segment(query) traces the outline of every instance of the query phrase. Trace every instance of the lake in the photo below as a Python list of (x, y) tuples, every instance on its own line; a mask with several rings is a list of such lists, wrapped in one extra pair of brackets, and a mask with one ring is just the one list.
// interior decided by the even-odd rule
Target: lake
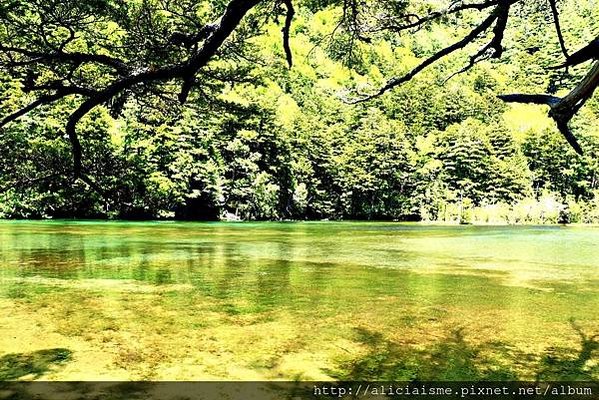
[(0, 222), (0, 380), (295, 380), (363, 379), (370, 380), (597, 380), (599, 375), (599, 227), (556, 227), (436, 226), (390, 223), (142, 223), (53, 221), (49, 222)]

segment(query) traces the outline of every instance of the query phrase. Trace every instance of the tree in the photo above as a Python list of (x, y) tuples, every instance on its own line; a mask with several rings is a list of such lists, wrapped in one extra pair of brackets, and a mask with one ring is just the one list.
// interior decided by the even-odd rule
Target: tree
[[(464, 27), (474, 20), (472, 29), (466, 29), (467, 33), (458, 40), (440, 49), (403, 75), (392, 78), (376, 92), (360, 97), (353, 102), (364, 102), (372, 99), (411, 80), (428, 67), (456, 52), (476, 43), (482, 38), (488, 38), (484, 45), (472, 54), (467, 65), (455, 73), (461, 73), (467, 71), (482, 61), (492, 59), (500, 59), (505, 51), (505, 36), (510, 22), (527, 24), (527, 13), (547, 13), (553, 20), (554, 30), (564, 58), (562, 63), (552, 69), (565, 69), (592, 62), (591, 66), (586, 74), (567, 95), (561, 98), (556, 96), (544, 94), (521, 94), (499, 95), (501, 99), (507, 102), (542, 104), (550, 107), (550, 117), (554, 119), (560, 131), (575, 150), (582, 155), (582, 149), (568, 124), (585, 103), (591, 98), (599, 83), (599, 38), (595, 38), (580, 50), (570, 54), (562, 30), (557, 0), (548, 0), (548, 8), (544, 7), (546, 1), (498, 0), (487, 0), (478, 2), (452, 1), (447, 7), (422, 14), (417, 10), (430, 10), (431, 6), (428, 2), (363, 2), (356, 0), (347, 1), (344, 23), (351, 35), (357, 40), (370, 41), (369, 35), (385, 32), (398, 33), (409, 32), (427, 27), (434, 23), (454, 19), (460, 19)], [(483, 15), (477, 18), (469, 15), (474, 12)], [(514, 14), (521, 14), (519, 18)]]
[(413, 169), (410, 158), (411, 150), (404, 136), (405, 127), (398, 123), (387, 119), (380, 110), (370, 109), (365, 114), (360, 116), (357, 126), (351, 126), (351, 131), (346, 133), (348, 139), (336, 161), (341, 169), (339, 178), (341, 187), (345, 188), (346, 206), (346, 215), (369, 219), (384, 218), (400, 218), (411, 214), (413, 205), (410, 197), (414, 184), (411, 180), (413, 176)]
[[(82, 147), (77, 128), (79, 122), (100, 104), (108, 104), (117, 115), (129, 95), (140, 99), (152, 95), (171, 103), (169, 96), (174, 90), (172, 80), (180, 83), (177, 98), (180, 103), (185, 103), (193, 87), (198, 85), (200, 71), (214, 58), (223, 55), (225, 42), (241, 24), (243, 19), (250, 10), (259, 6), (266, 7), (269, 2), (257, 0), (230, 0), (227, 4), (203, 2), (156, 0), (129, 1), (121, 0), (99, 0), (88, 2), (73, 0), (5, 1), (0, 7), (0, 19), (4, 28), (0, 37), (0, 64), (12, 77), (22, 79), (22, 92), (34, 94), (34, 100), (5, 117), (0, 123), (0, 127), (41, 106), (58, 103), (66, 98), (77, 96), (80, 100), (67, 119), (65, 130), (72, 147), (74, 177), (97, 187), (87, 174), (82, 161)], [(241, 43), (257, 29), (257, 19), (243, 27)], [(293, 14), (291, 1), (284, 1), (287, 6), (288, 22)], [(288, 42), (289, 21), (284, 29), (284, 41)], [(231, 49), (224, 50), (235, 51), (235, 43), (229, 42)], [(215, 20), (215, 14), (221, 11), (221, 17)]]
[[(57, 121), (65, 120), (64, 130), (72, 155), (71, 167), (60, 170), (66, 187), (69, 175), (91, 187), (102, 196), (123, 198), (134, 208), (139, 204), (152, 204), (151, 208), (171, 210), (190, 198), (189, 187), (202, 202), (217, 210), (229, 193), (223, 187), (246, 153), (248, 164), (247, 184), (236, 192), (244, 208), (253, 197), (252, 214), (294, 216), (296, 206), (312, 215), (322, 217), (341, 214), (352, 167), (370, 176), (383, 176), (384, 184), (397, 187), (392, 175), (364, 169), (365, 162), (386, 162), (380, 154), (368, 155), (370, 140), (398, 153), (399, 170), (412, 174), (413, 152), (420, 135), (433, 128), (442, 131), (471, 117), (493, 124), (501, 104), (490, 100), (489, 92), (500, 93), (502, 87), (490, 75), (478, 74), (469, 93), (447, 83), (448, 79), (487, 60), (486, 69), (502, 69), (501, 60), (509, 46), (527, 57), (547, 52), (546, 60), (533, 66), (546, 69), (549, 94), (500, 95), (504, 101), (550, 105), (552, 117), (577, 153), (583, 151), (571, 130), (570, 121), (590, 99), (598, 83), (597, 62), (580, 77), (581, 65), (597, 59), (598, 40), (588, 35), (562, 29), (561, 12), (574, 8), (574, 1), (481, 0), (477, 1), (269, 0), (174, 0), (1, 0), (0, 5), (0, 81), (2, 88), (3, 133), (18, 142), (37, 134), (49, 143), (60, 142), (62, 137), (43, 137), (42, 131), (9, 124), (32, 113), (55, 113)], [(269, 137), (265, 129), (236, 124), (235, 133), (218, 123), (200, 128), (234, 139), (240, 129), (255, 132), (257, 144), (243, 138), (228, 160), (226, 147), (209, 139), (178, 142), (180, 135), (165, 128), (145, 128), (155, 149), (132, 155), (121, 149), (117, 158), (105, 157), (115, 148), (108, 137), (93, 127), (109, 123), (107, 110), (114, 118), (135, 107), (140, 119), (156, 110), (173, 115), (171, 125), (182, 115), (181, 103), (190, 103), (196, 116), (239, 112), (239, 106), (218, 98), (224, 87), (256, 83), (265, 77), (276, 82), (279, 77), (287, 80), (278, 87), (287, 94), (294, 92), (295, 102), (308, 114), (297, 127), (301, 134), (285, 131), (286, 138)], [(275, 22), (283, 29), (278, 39), (283, 62), (293, 65), (291, 38), (303, 35), (322, 48), (329, 42), (328, 57), (355, 67), (349, 75), (376, 77), (375, 82), (392, 76), (379, 90), (364, 92), (363, 79), (344, 79), (353, 93), (344, 100), (381, 108), (387, 119), (402, 119), (404, 115), (422, 116), (405, 122), (405, 132), (380, 134), (364, 128), (361, 139), (339, 145), (335, 134), (352, 134), (338, 124), (353, 123), (350, 114), (362, 115), (359, 106), (353, 111), (328, 94), (312, 93), (313, 80), (299, 74), (257, 68), (256, 37), (266, 35)], [(494, 154), (495, 144), (481, 146), (483, 159), (521, 183), (527, 179), (518, 155)], [(331, 23), (325, 34), (292, 29), (297, 8), (301, 14), (326, 9), (339, 23)], [(68, 149), (54, 146), (43, 156), (42, 146), (34, 169), (29, 162), (19, 164), (20, 171), (39, 171), (44, 163), (65, 163)], [(550, 23), (556, 39), (551, 41), (546, 29), (531, 30), (523, 40), (512, 34), (533, 19)], [(478, 45), (461, 70), (447, 72), (459, 58), (454, 57)], [(185, 146), (213, 146), (215, 156), (195, 153)], [(398, 199), (381, 199), (382, 206), (360, 211), (364, 214), (378, 213)], [(571, 93), (559, 98), (554, 92), (578, 78)], [(568, 44), (585, 39), (589, 44), (571, 55)], [(320, 110), (331, 106), (345, 116), (319, 116)], [(409, 88), (385, 99), (381, 95), (404, 84)], [(414, 42), (403, 58), (394, 57), (395, 48), (409, 49), (405, 41)], [(413, 78), (423, 75), (442, 85), (437, 88)], [(296, 157), (288, 147), (305, 148), (308, 155)], [(101, 177), (103, 168), (119, 171), (120, 176)], [(355, 196), (374, 199), (370, 188)], [(142, 169), (147, 175), (141, 180), (130, 167)], [(336, 164), (340, 152), (346, 155), (348, 164)], [(260, 194), (247, 192), (254, 183), (260, 187)], [(127, 182), (128, 187), (113, 189), (118, 180)], [(488, 185), (505, 186), (511, 177)], [(45, 178), (32, 175), (23, 184)], [(443, 35), (425, 35), (443, 29)], [(276, 197), (278, 212), (271, 210)], [(585, 27), (582, 20), (576, 20), (577, 27)], [(314, 68), (309, 74), (325, 73)]]

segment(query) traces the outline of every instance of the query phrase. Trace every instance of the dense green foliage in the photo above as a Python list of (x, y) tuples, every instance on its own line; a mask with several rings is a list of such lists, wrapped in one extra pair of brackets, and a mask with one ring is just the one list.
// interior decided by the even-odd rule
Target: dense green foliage
[[(289, 219), (380, 219), (509, 222), (599, 222), (599, 136), (594, 129), (599, 121), (599, 103), (594, 99), (583, 109), (574, 126), (587, 154), (582, 157), (573, 152), (539, 106), (507, 106), (495, 97), (501, 92), (558, 92), (579, 70), (547, 74), (545, 68), (558, 62), (558, 44), (547, 21), (530, 19), (508, 38), (516, 50), (497, 63), (482, 64), (445, 82), (451, 72), (468, 61), (463, 57), (450, 58), (389, 94), (357, 106), (343, 101), (345, 90), (383, 82), (384, 78), (409, 69), (421, 59), (450, 41), (458, 28), (448, 23), (398, 39), (381, 37), (371, 44), (355, 43), (348, 57), (343, 32), (333, 37), (337, 8), (301, 7), (293, 25), (292, 40), (296, 66), (287, 69), (278, 26), (266, 26), (266, 32), (241, 45), (246, 55), (217, 60), (206, 74), (203, 89), (183, 110), (153, 99), (144, 104), (123, 99), (122, 112), (113, 120), (115, 106), (98, 109), (84, 119), (80, 127), (86, 165), (104, 193), (70, 180), (71, 153), (64, 134), (63, 123), (73, 105), (64, 99), (60, 107), (38, 110), (2, 129), (0, 140), (0, 216), (14, 218), (48, 217), (217, 219), (221, 217), (264, 220)], [(2, 114), (15, 109), (14, 99), (25, 98), (17, 81), (0, 71), (0, 93), (10, 93), (0, 107)], [(597, 12), (592, 1), (580, 1), (565, 10), (570, 25), (576, 27), (577, 18)], [(568, 41), (583, 44), (590, 32), (571, 28)], [(547, 43), (531, 45), (529, 30), (546, 31)], [(537, 52), (540, 44), (551, 51)]]

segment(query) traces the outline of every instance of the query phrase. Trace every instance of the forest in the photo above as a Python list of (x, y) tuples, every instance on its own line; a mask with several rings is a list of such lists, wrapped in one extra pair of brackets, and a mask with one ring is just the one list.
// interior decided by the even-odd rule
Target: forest
[[(399, 84), (363, 99), (362, 94), (384, 86), (388, 78), (406, 73), (469, 32), (483, 11), (464, 8), (396, 32), (371, 26), (369, 37), (352, 25), (346, 2), (316, 1), (276, 2), (277, 11), (254, 9), (224, 42), (215, 55), (198, 70), (194, 81), (184, 80), (181, 94), (171, 81), (157, 85), (126, 86), (93, 104), (75, 121), (71, 117), (81, 110), (77, 96), (88, 96), (91, 84), (107, 86), (121, 67), (109, 54), (151, 62), (146, 77), (199, 44), (219, 35), (201, 30), (193, 43), (184, 23), (189, 12), (206, 22), (222, 11), (224, 2), (173, 2), (166, 0), (25, 2), (2, 0), (0, 10), (0, 118), (5, 118), (0, 129), (0, 218), (45, 218), (231, 220), (388, 220), (475, 223), (599, 223), (599, 101), (590, 95), (587, 102), (579, 104), (569, 126), (578, 139), (576, 146), (548, 114), (546, 105), (512, 103), (499, 96), (514, 93), (562, 95), (583, 78), (589, 66), (574, 64), (561, 68), (565, 43), (573, 51), (592, 41), (599, 32), (599, 10), (593, 0), (558, 0), (562, 26), (557, 36), (551, 9), (555, 1), (508, 2), (511, 7), (501, 57), (484, 57), (479, 42), (468, 43), (467, 51), (448, 54)], [(437, 2), (395, 2), (392, 7), (419, 7), (420, 15), (436, 16)], [(78, 124), (80, 158), (73, 159), (73, 139), (64, 122)], [(43, 45), (56, 50), (50, 63), (32, 49)], [(68, 81), (81, 83), (65, 96)], [(180, 50), (167, 50), (174, 40), (179, 40)], [(141, 76), (123, 71), (123, 81)], [(361, 17), (362, 29), (369, 24), (367, 16)], [(72, 58), (63, 64), (56, 54)]]

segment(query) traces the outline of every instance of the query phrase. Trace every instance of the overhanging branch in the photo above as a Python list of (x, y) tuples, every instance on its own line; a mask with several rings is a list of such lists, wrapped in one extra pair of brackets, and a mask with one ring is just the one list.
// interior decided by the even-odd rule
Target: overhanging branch
[(42, 95), (36, 101), (4, 118), (1, 123), (3, 125), (13, 121), (41, 105), (53, 103), (70, 94), (81, 94), (85, 100), (69, 117), (65, 129), (67, 135), (71, 144), (73, 156), (73, 174), (75, 179), (81, 179), (97, 190), (97, 185), (83, 172), (83, 150), (77, 132), (77, 125), (86, 115), (96, 107), (107, 102), (124, 91), (132, 88), (137, 85), (181, 79), (183, 83), (181, 93), (179, 97), (181, 102), (185, 102), (194, 83), (196, 74), (208, 63), (219, 50), (225, 41), (239, 25), (246, 14), (263, 0), (230, 0), (218, 23), (206, 25), (210, 28), (202, 29), (191, 39), (199, 41), (205, 38), (202, 46), (194, 52), (190, 58), (184, 61), (160, 68), (148, 67), (134, 74), (130, 72), (140, 68), (131, 68), (123, 61), (109, 56), (80, 53), (66, 53), (61, 49), (47, 53), (0, 44), (0, 52), (7, 54), (10, 61), (22, 64), (23, 60), (14, 60), (13, 54), (27, 58), (27, 63), (42, 64), (53, 62), (76, 65), (87, 62), (92, 62), (112, 67), (120, 74), (110, 84), (99, 90), (86, 90), (75, 87), (55, 86), (35, 86), (35, 76), (27, 82), (28, 91), (54, 91), (54, 93)]
[(283, 45), (285, 52), (287, 61), (290, 69), (293, 65), (293, 56), (290, 44), (290, 36), (291, 26), (295, 13), (292, 0), (282, 0), (286, 7), (287, 11), (284, 25), (282, 29), (283, 37)]
[(369, 95), (357, 100), (351, 101), (352, 104), (362, 103), (371, 100), (376, 97), (380, 96), (388, 91), (409, 81), (426, 68), (434, 63), (458, 50), (462, 49), (491, 27), (500, 15), (500, 8), (496, 8), (496, 10), (492, 13), (480, 24), (471, 31), (467, 36), (455, 43), (439, 51), (424, 61), (402, 77), (392, 79), (376, 93)]
[(566, 68), (579, 65), (592, 60), (599, 60), (599, 39), (598, 37), (586, 46), (569, 56), (564, 64), (550, 68), (553, 69), (557, 69)]
[(559, 12), (557, 7), (556, 0), (549, 0), (549, 2), (551, 9), (555, 27), (558, 38), (562, 52), (566, 58), (566, 60), (570, 58), (565, 42), (562, 31), (559, 16)]
[(583, 155), (583, 151), (576, 138), (569, 126), (570, 122), (580, 109), (592, 96), (599, 84), (599, 62), (596, 62), (582, 81), (567, 95), (562, 98), (546, 95), (538, 95), (516, 94), (499, 96), (499, 98), (506, 102), (535, 104), (546, 105), (550, 107), (549, 115), (556, 123), (559, 130), (571, 146), (578, 154)]

